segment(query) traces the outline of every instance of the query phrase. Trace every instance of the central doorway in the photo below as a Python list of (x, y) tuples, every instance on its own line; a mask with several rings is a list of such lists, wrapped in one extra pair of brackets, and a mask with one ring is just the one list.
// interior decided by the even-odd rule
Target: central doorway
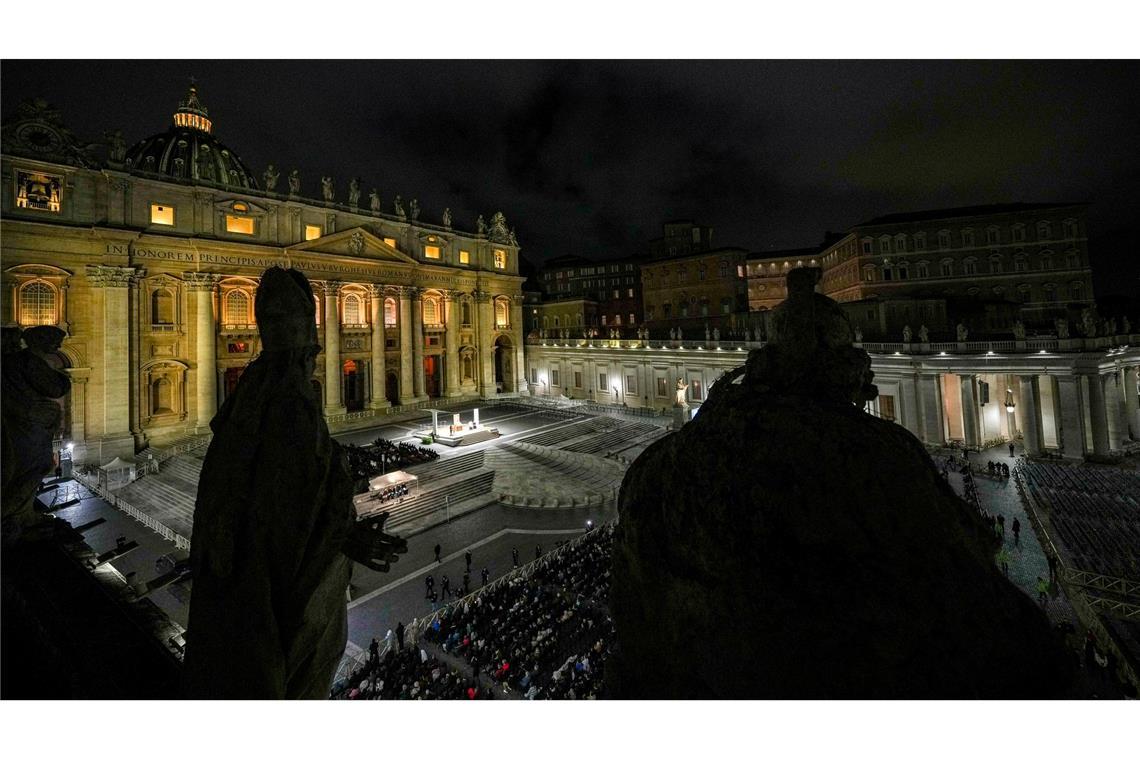
[(343, 399), (347, 411), (358, 411), (364, 408), (364, 386), (357, 362), (351, 358), (343, 362)]
[(440, 370), (441, 364), (440, 357), (435, 355), (424, 356), (425, 393), (431, 398), (438, 398), (440, 395)]

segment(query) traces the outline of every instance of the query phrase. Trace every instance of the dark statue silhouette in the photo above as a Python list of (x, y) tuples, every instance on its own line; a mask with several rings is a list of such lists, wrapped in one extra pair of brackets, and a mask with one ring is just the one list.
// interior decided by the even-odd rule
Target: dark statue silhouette
[(312, 290), (304, 275), (293, 269), (270, 268), (262, 275), (255, 301), (255, 310), (263, 352), (249, 365), (211, 424), (214, 434), (201, 474), (196, 505), (191, 556), (193, 581), (183, 678), (185, 695), (192, 698), (326, 698), (347, 641), (346, 593), (354, 559), (382, 572), (406, 550), (406, 542), (383, 531), (385, 515), (357, 523), (352, 504), (353, 484), (338, 445), (330, 437), (312, 381), (318, 347)]

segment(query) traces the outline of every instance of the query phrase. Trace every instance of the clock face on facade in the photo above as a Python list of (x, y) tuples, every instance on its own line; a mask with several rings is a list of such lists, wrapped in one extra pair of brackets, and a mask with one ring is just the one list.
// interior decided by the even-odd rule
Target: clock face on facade
[(31, 150), (39, 153), (50, 154), (58, 152), (63, 144), (63, 139), (59, 132), (44, 124), (34, 122), (20, 126), (16, 133), (17, 139)]

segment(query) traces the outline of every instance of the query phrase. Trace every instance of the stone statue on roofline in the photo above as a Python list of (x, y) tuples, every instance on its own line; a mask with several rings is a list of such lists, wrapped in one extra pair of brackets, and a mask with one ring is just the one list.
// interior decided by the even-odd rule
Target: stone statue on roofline
[(1025, 340), (1026, 334), (1025, 326), (1021, 320), (1016, 320), (1013, 326), (1013, 333), (1015, 340)]
[[(878, 396), (869, 354), (852, 345), (854, 330), (842, 307), (814, 290), (820, 270), (800, 268), (788, 274), (788, 297), (773, 315), (766, 346), (751, 351), (746, 364), (717, 380), (694, 419), (647, 447), (628, 470), (622, 484), (612, 551), (610, 610), (617, 641), (605, 671), (607, 697), (628, 699), (861, 698), (1044, 698), (1066, 696), (1074, 671), (1069, 657), (1042, 610), (1002, 574), (992, 558), (1001, 546), (988, 522), (944, 481), (921, 442), (902, 425), (865, 413), (866, 403)], [(928, 631), (937, 631), (939, 652), (932, 651)]]
[(417, 221), (420, 213), (420, 206), (417, 199), (413, 198), (409, 204), (409, 216), (412, 221)]
[(448, 229), (452, 228), (452, 216), (450, 208), (445, 208), (442, 215), (442, 226)]
[(406, 549), (406, 542), (382, 531), (387, 514), (358, 522), (353, 505), (354, 485), (338, 444), (329, 435), (313, 375), (318, 351), (314, 297), (308, 281), (298, 270), (270, 268), (262, 275), (254, 303), (263, 351), (249, 366), (211, 423), (214, 435), (203, 464), (195, 507), (191, 561), (194, 579), (183, 671), (184, 695), (189, 698), (230, 699), (326, 699), (347, 640), (346, 594), (354, 560), (383, 573)]
[(395, 215), (402, 220), (406, 219), (406, 213), (403, 204), (402, 198), (398, 193), (395, 197), (393, 202)]
[(920, 342), (925, 343), (929, 343), (929, 333), (928, 329), (925, 324), (921, 324), (918, 333)]
[(301, 191), (301, 181), (298, 169), (293, 169), (288, 177), (289, 195), (292, 196), (299, 196)]
[(321, 181), (322, 185), (322, 192), (324, 201), (330, 203), (334, 201), (335, 192), (333, 184), (333, 180), (331, 176), (323, 176)]
[(907, 325), (904, 325), (903, 332), (903, 342), (909, 344), (912, 340), (913, 336), (912, 331), (908, 323)]
[(354, 177), (349, 181), (348, 201), (350, 206), (354, 208), (358, 206), (359, 201), (361, 194), (360, 184), (358, 178)]
[(275, 192), (276, 185), (280, 175), (273, 164), (269, 164), (263, 175), (263, 181), (265, 192)]
[(116, 130), (103, 133), (108, 146), (108, 157), (111, 162), (118, 164), (124, 163), (126, 151), (126, 143), (120, 130)]
[(968, 328), (961, 322), (959, 322), (956, 327), (957, 339), (958, 342), (966, 342), (968, 339)]
[(1067, 339), (1070, 337), (1069, 324), (1068, 320), (1064, 318), (1057, 318), (1055, 321), (1055, 325), (1058, 339)]
[(379, 213), (381, 210), (381, 198), (376, 188), (372, 188), (369, 196), (370, 200), (370, 210), (374, 213)]
[(476, 230), (478, 235), (485, 235), (487, 229), (486, 222), (481, 214), (477, 216), (476, 225)]

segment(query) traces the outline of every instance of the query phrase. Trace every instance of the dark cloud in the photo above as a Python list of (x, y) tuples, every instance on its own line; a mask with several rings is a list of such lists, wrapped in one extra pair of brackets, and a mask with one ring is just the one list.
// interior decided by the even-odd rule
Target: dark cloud
[[(838, 230), (880, 213), (1007, 201), (1091, 201), (1093, 234), (1117, 242), (1140, 204), (1140, 100), (1136, 62), (760, 61), (756, 62), (422, 61), (6, 61), (3, 70), (3, 110), (8, 113), (22, 98), (39, 95), (56, 104), (76, 132), (91, 139), (118, 127), (133, 141), (163, 129), (191, 74), (196, 76), (220, 136), (258, 172), (268, 163), (301, 170), (307, 192), (317, 196), (319, 176), (332, 174), (341, 191), (353, 175), (381, 190), (386, 208), (395, 194), (418, 198), (429, 221), (451, 206), (457, 226), (472, 227), (476, 215), (504, 211), (530, 257), (539, 260), (566, 253), (611, 256), (639, 253), (668, 217), (691, 217), (717, 228), (716, 241), (758, 250), (814, 244), (826, 230)], [(1093, 253), (1118, 273), (1103, 285), (1136, 284), (1137, 264), (1112, 241)]]

